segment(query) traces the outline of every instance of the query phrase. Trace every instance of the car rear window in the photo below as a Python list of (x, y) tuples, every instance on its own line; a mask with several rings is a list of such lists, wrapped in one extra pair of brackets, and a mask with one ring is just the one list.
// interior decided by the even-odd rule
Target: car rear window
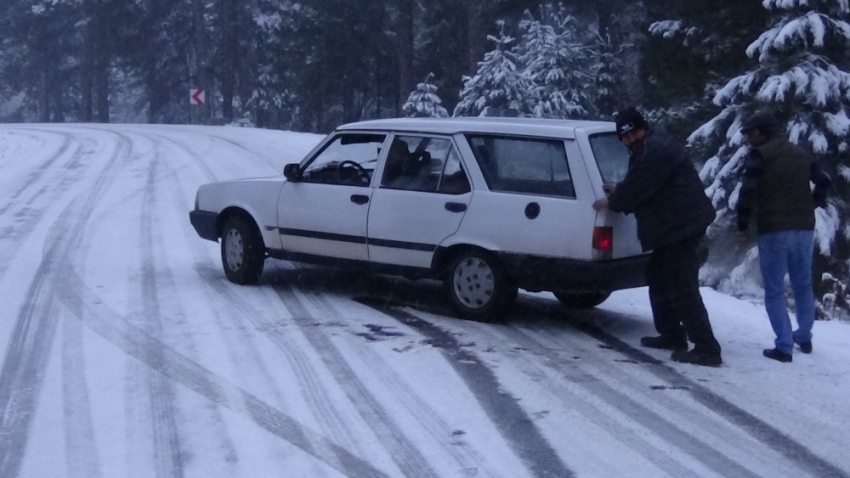
[(620, 141), (615, 133), (604, 133), (590, 136), (589, 141), (604, 183), (609, 184), (615, 184), (623, 180), (628, 170), (629, 156), (629, 151)]
[(487, 135), (467, 135), (467, 139), (491, 191), (509, 192), (576, 198), (563, 141)]

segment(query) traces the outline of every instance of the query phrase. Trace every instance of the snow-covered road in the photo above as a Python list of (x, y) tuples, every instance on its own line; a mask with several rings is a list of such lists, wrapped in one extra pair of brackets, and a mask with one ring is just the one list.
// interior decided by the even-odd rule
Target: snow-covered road
[(437, 284), (384, 277), (366, 278), (354, 273), (270, 260), (258, 286), (237, 286), (224, 279), (217, 245), (199, 238), (187, 220), (198, 185), (215, 180), (279, 174), (284, 164), (298, 161), (319, 140), (319, 136), (239, 128), (148, 125), (0, 125), (0, 351), (0, 477), (507, 477), (675, 477), (850, 476), (850, 459), (846, 452), (850, 414), (850, 325), (835, 322), (815, 324), (815, 353), (784, 365), (761, 358), (760, 350), (773, 342), (762, 307), (703, 290), (727, 362), (718, 370), (671, 363), (664, 352), (635, 348), (638, 337), (654, 332), (645, 289), (618, 292), (595, 311), (569, 311), (547, 294), (523, 294), (510, 321), (498, 326), (448, 318)]

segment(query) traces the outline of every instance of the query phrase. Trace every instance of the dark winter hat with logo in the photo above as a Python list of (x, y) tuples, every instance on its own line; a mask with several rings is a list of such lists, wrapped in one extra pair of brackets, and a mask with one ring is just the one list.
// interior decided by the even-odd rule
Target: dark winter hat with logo
[(648, 124), (640, 112), (635, 107), (629, 107), (616, 114), (615, 119), (616, 129), (618, 137), (621, 137), (628, 132), (637, 129), (648, 130)]
[(773, 133), (778, 128), (779, 124), (775, 116), (769, 112), (765, 111), (758, 111), (746, 117), (743, 121), (740, 131), (744, 134), (753, 129), (758, 128), (763, 134), (768, 135)]

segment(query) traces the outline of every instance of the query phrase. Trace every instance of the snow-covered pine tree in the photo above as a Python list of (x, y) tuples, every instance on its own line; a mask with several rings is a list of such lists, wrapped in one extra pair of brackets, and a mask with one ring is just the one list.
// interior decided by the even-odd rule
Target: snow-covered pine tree
[(496, 44), (495, 49), (485, 54), (484, 60), (478, 63), (478, 71), (473, 77), (463, 76), (464, 87), (460, 93), (460, 101), (454, 109), (453, 116), (479, 116), (484, 112), (486, 107), (515, 110), (521, 115), (530, 114), (530, 99), (531, 83), (517, 64), (517, 58), (510, 48), (515, 39), (505, 34), (505, 23), (502, 19), (496, 22), (500, 30), (499, 37), (488, 35), (488, 39)]
[(254, 24), (254, 34), (251, 64), (256, 77), (244, 108), (251, 113), (251, 119), (254, 124), (261, 127), (292, 128), (289, 116), (282, 114), (287, 105), (288, 90), (283, 74), (291, 74), (292, 69), (280, 68), (281, 51), (290, 50), (283, 45), (280, 35), (281, 30), (291, 31), (292, 18), (287, 13), (289, 5), (275, 0), (260, 0), (254, 10), (252, 20)]
[(588, 111), (587, 106), (592, 103), (590, 92), (594, 90), (591, 85), (592, 77), (589, 67), (589, 49), (577, 39), (578, 26), (576, 18), (568, 13), (563, 5), (546, 4), (540, 7), (540, 20), (534, 18), (529, 9), (526, 11), (519, 27), (525, 31), (520, 42), (514, 50), (521, 64), (525, 65), (525, 72), (532, 84), (533, 116), (545, 118), (578, 118), (586, 115)]
[[(739, 129), (743, 116), (756, 109), (771, 109), (782, 119), (791, 140), (813, 153), (823, 167), (837, 182), (829, 208), (817, 211), (816, 243), (823, 255), (832, 257), (833, 275), (847, 279), (846, 257), (836, 257), (835, 240), (846, 245), (850, 240), (850, 230), (845, 217), (850, 198), (850, 160), (848, 142), (850, 131), (850, 74), (845, 70), (848, 59), (845, 52), (850, 45), (850, 3), (846, 0), (831, 0), (814, 3), (806, 0), (764, 0), (762, 5), (772, 13), (773, 25), (746, 48), (747, 55), (758, 62), (754, 69), (734, 78), (716, 92), (713, 101), (723, 109), (717, 116), (691, 134), (689, 142), (698, 146), (721, 143), (718, 151), (705, 163), (700, 175), (709, 186), (706, 191), (718, 211), (718, 219), (710, 230), (710, 235), (721, 236), (731, 232), (740, 185), (743, 161), (747, 148)], [(719, 281), (730, 273), (719, 268), (714, 277), (703, 277), (711, 285), (721, 285)]]
[(434, 77), (434, 73), (429, 73), (422, 83), (417, 84), (416, 89), (410, 93), (405, 103), (402, 107), (406, 117), (438, 117), (443, 118), (448, 116), (447, 110), (441, 105), (442, 101), (437, 94), (437, 86), (430, 82)]
[(622, 106), (622, 87), (623, 77), (617, 73), (622, 72), (624, 68), (623, 58), (626, 47), (631, 45), (615, 42), (609, 34), (604, 36), (598, 35), (596, 42), (596, 48), (598, 57), (596, 70), (597, 82), (596, 88), (597, 96), (597, 108), (603, 118), (610, 118), (618, 108)]

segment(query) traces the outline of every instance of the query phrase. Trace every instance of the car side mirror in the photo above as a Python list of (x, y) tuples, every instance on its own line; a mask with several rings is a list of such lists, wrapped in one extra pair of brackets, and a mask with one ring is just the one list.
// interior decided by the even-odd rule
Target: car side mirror
[(288, 180), (294, 182), (300, 181), (302, 178), (302, 174), (298, 163), (286, 164), (283, 171), (284, 176)]

